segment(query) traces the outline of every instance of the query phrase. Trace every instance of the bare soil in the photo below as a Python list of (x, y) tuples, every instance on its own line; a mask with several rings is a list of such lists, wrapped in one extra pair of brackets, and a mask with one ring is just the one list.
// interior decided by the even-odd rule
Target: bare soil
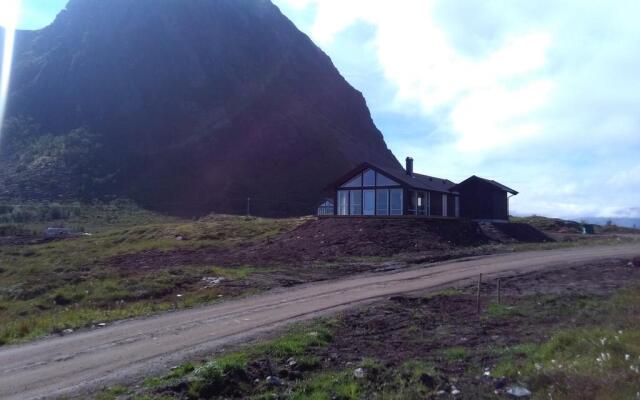
[[(551, 331), (566, 326), (574, 327), (594, 322), (583, 318), (552, 313), (541, 315), (534, 310), (524, 315), (515, 314), (509, 318), (501, 319), (479, 318), (476, 312), (476, 285), (461, 287), (461, 293), (430, 296), (394, 296), (389, 299), (366, 308), (345, 313), (342, 318), (342, 324), (335, 334), (335, 339), (324, 354), (330, 365), (335, 367), (367, 358), (371, 358), (396, 363), (415, 358), (433, 358), (434, 350), (452, 347), (507, 346), (524, 342), (539, 342), (548, 338)], [(533, 303), (541, 309), (550, 305), (542, 304), (548, 300), (555, 301), (554, 308), (569, 308), (581, 299), (606, 298), (622, 287), (640, 284), (640, 268), (630, 265), (628, 260), (612, 260), (558, 270), (539, 271), (501, 279), (503, 305), (517, 305), (525, 298), (539, 300)], [(496, 301), (496, 281), (484, 284), (481, 293), (482, 308), (486, 311), (487, 305)], [(408, 326), (415, 326), (420, 333), (417, 338), (414, 330), (407, 332)], [(479, 360), (486, 365), (491, 364), (491, 360)]]
[[(210, 354), (217, 349), (282, 326), (289, 322), (313, 317), (379, 298), (438, 288), (475, 277), (480, 273), (501, 276), (547, 269), (548, 276), (532, 274), (533, 281), (505, 281), (505, 301), (510, 300), (511, 293), (535, 293), (538, 288), (554, 285), (568, 287), (566, 282), (580, 282), (580, 278), (563, 278), (548, 268), (565, 269), (594, 264), (588, 280), (600, 290), (621, 286), (638, 278), (638, 271), (629, 266), (629, 260), (637, 256), (640, 249), (634, 245), (624, 245), (508, 254), (464, 260), (380, 275), (369, 274), (354, 278), (299, 287), (196, 309), (180, 311), (145, 319), (127, 321), (85, 332), (76, 333), (0, 350), (0, 398), (34, 398), (67, 394), (113, 382), (120, 382), (161, 371), (200, 354)], [(397, 297), (377, 305), (344, 314), (345, 327), (338, 329), (335, 341), (327, 351), (323, 361), (327, 367), (345, 365), (350, 360), (370, 355), (391, 354), (388, 362), (392, 363), (394, 353), (427, 357), (434, 357), (428, 350), (439, 348), (441, 337), (454, 336), (442, 344), (473, 343), (479, 346), (489, 342), (498, 344), (508, 340), (516, 340), (511, 336), (520, 329), (523, 334), (544, 335), (543, 325), (533, 322), (520, 328), (516, 325), (477, 322), (472, 318), (473, 298), (467, 291), (446, 301), (413, 300), (416, 296)], [(466, 366), (453, 363), (440, 367), (450, 375), (462, 373)], [(613, 257), (627, 260), (609, 270), (605, 261)], [(408, 321), (417, 325), (418, 332), (412, 332), (411, 326), (399, 329)], [(578, 286), (570, 292), (579, 295), (584, 288)], [(544, 321), (545, 316), (543, 312), (535, 314)], [(571, 321), (572, 315), (560, 320)], [(483, 365), (481, 361), (470, 365)], [(411, 307), (404, 302), (414, 302)]]
[[(484, 376), (485, 368), (490, 371), (499, 361), (500, 355), (494, 349), (502, 349), (524, 343), (542, 343), (560, 329), (587, 326), (598, 323), (597, 314), (581, 311), (586, 303), (604, 301), (623, 288), (640, 285), (640, 268), (627, 258), (605, 260), (561, 269), (536, 271), (501, 278), (502, 304), (518, 311), (504, 317), (491, 317), (488, 307), (496, 301), (496, 281), (484, 283), (481, 292), (481, 315), (476, 314), (476, 284), (463, 284), (455, 290), (432, 294), (395, 295), (367, 306), (342, 312), (332, 324), (332, 339), (328, 345), (314, 348), (307, 355), (320, 362), (313, 365), (291, 365), (285, 356), (281, 359), (267, 356), (250, 361), (245, 369), (239, 373), (225, 375), (221, 390), (210, 398), (252, 398), (272, 389), (261, 383), (271, 376), (279, 376), (283, 384), (277, 391), (284, 398), (293, 385), (319, 372), (352, 370), (364, 360), (373, 360), (380, 366), (378, 370), (368, 369), (369, 381), (383, 386), (400, 375), (404, 364), (412, 359), (435, 366), (436, 374), (420, 376), (434, 391), (425, 398), (466, 398), (473, 399), (496, 398), (508, 385), (517, 383), (502, 377)], [(189, 380), (183, 380), (155, 389), (155, 393), (176, 398), (185, 398)], [(464, 356), (457, 358), (446, 354), (449, 349), (464, 349)], [(456, 397), (449, 394), (454, 386), (463, 389), (463, 393)], [(441, 395), (434, 395), (440, 389)], [(375, 390), (367, 395), (375, 395)]]
[[(502, 278), (502, 303), (516, 307), (521, 311), (505, 318), (487, 318), (487, 305), (495, 301), (496, 282), (485, 283), (481, 291), (482, 312), (479, 317), (476, 308), (476, 285), (462, 286), (459, 291), (433, 295), (397, 295), (363, 308), (348, 311), (341, 314), (332, 334), (333, 339), (328, 346), (313, 349), (310, 355), (321, 360), (320, 364), (312, 367), (288, 366), (286, 360), (266, 358), (250, 362), (244, 374), (226, 376), (224, 397), (245, 398), (260, 394), (264, 387), (246, 384), (255, 381), (263, 381), (269, 376), (278, 376), (284, 381), (296, 381), (312, 375), (316, 371), (337, 371), (353, 369), (365, 360), (375, 360), (381, 367), (370, 380), (391, 379), (407, 361), (418, 360), (435, 366), (435, 376), (424, 375), (422, 379), (445, 393), (447, 399), (453, 387), (464, 388), (463, 398), (492, 398), (512, 382), (505, 378), (483, 376), (483, 369), (489, 370), (498, 363), (500, 356), (491, 349), (508, 347), (523, 343), (542, 343), (559, 329), (586, 326), (598, 322), (588, 313), (577, 313), (581, 301), (606, 300), (619, 289), (640, 284), (640, 269), (627, 260), (609, 260), (558, 270), (548, 270)], [(446, 349), (467, 349), (467, 355), (457, 359), (447, 356)], [(162, 394), (171, 394), (172, 389), (163, 388)], [(182, 398), (179, 387), (176, 396)]]
[[(248, 265), (255, 266), (275, 266), (306, 265), (331, 262), (359, 257), (387, 257), (403, 253), (426, 253), (429, 261), (446, 259), (453, 250), (487, 244), (492, 241), (482, 231), (477, 223), (469, 221), (437, 219), (322, 218), (307, 222), (293, 230), (246, 247), (220, 248), (184, 249), (167, 251), (152, 250), (118, 256), (110, 260), (110, 265), (126, 270), (141, 270), (206, 264), (226, 266)], [(547, 236), (527, 225), (527, 230), (518, 224), (513, 227), (502, 227), (506, 234), (513, 235), (514, 241), (527, 242), (541, 242), (550, 240)]]

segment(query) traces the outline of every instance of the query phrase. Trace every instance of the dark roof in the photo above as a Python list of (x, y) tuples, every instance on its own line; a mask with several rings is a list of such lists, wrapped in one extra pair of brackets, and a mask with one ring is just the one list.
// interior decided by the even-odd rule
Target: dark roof
[(501, 190), (505, 191), (514, 195), (518, 195), (518, 192), (496, 181), (488, 179), (483, 178), (473, 175), (462, 182), (456, 185), (451, 188), (453, 190), (457, 190), (458, 186), (460, 186), (466, 183), (471, 180), (477, 180), (495, 187)]
[(411, 176), (407, 175), (406, 171), (401, 168), (384, 168), (365, 162), (354, 168), (331, 185), (331, 187), (336, 187), (343, 183), (356, 174), (368, 168), (376, 170), (399, 182), (414, 189), (436, 191), (448, 193), (455, 183), (449, 180), (415, 173)]
[(401, 181), (407, 185), (415, 189), (436, 191), (445, 192), (449, 192), (451, 187), (455, 186), (455, 183), (449, 180), (421, 174), (414, 173), (412, 176), (406, 174), (406, 171), (402, 169), (398, 169), (397, 171), (391, 171), (387, 169), (381, 171), (390, 175), (391, 177)]

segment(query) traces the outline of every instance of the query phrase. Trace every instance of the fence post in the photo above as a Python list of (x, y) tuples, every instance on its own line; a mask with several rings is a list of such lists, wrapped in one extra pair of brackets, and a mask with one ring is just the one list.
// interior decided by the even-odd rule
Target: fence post
[(501, 304), (501, 280), (502, 279), (498, 278), (497, 283), (497, 290), (498, 304)]
[(250, 217), (250, 201), (251, 201), (250, 197), (247, 197), (247, 212), (246, 210), (247, 217)]
[(478, 278), (477, 291), (476, 303), (477, 309), (477, 314), (480, 314), (480, 294), (482, 279), (482, 274), (479, 274)]

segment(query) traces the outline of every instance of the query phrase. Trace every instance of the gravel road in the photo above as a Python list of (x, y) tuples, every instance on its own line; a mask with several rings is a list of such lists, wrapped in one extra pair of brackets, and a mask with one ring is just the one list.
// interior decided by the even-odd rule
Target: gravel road
[(395, 272), (373, 273), (272, 291), (265, 294), (189, 310), (172, 312), (148, 318), (125, 321), (102, 328), (41, 340), (23, 345), (3, 347), (0, 351), (0, 399), (54, 398), (63, 395), (75, 395), (85, 393), (107, 384), (130, 381), (144, 375), (164, 371), (186, 359), (236, 343), (263, 335), (267, 332), (291, 322), (310, 318), (399, 293), (433, 289), (459, 281), (476, 277), (480, 272), (491, 277), (517, 274), (547, 268), (560, 268), (600, 260), (615, 258), (629, 258), (640, 255), (640, 245), (590, 247), (517, 253), (471, 258), (420, 266)]

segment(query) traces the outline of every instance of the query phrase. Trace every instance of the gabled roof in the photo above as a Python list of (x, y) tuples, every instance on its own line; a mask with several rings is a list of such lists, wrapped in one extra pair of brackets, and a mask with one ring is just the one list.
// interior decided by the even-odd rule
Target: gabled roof
[(401, 168), (384, 168), (366, 162), (359, 165), (344, 175), (339, 179), (329, 186), (333, 188), (337, 187), (358, 173), (370, 168), (386, 175), (401, 184), (415, 189), (435, 191), (449, 193), (451, 188), (456, 184), (449, 180), (415, 173), (411, 176), (407, 174), (405, 170)]
[(483, 178), (473, 175), (462, 182), (452, 187), (451, 190), (458, 190), (458, 187), (463, 185), (469, 181), (476, 180), (495, 187), (503, 191), (516, 195), (518, 194), (518, 192), (496, 181), (488, 179)]

